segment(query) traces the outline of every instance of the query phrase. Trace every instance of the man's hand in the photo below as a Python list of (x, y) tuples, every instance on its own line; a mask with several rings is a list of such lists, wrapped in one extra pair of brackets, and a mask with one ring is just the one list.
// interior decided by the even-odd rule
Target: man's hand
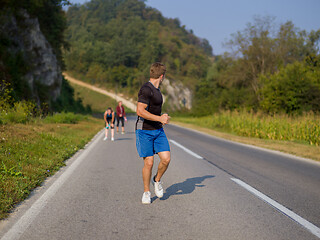
[(170, 116), (167, 114), (162, 114), (160, 118), (160, 122), (164, 125), (168, 124), (170, 120)]

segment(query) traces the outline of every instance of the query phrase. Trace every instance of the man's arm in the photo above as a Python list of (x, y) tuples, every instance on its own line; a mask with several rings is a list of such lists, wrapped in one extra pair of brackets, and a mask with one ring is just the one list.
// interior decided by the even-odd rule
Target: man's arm
[(146, 109), (148, 105), (144, 103), (140, 102), (138, 102), (137, 107), (137, 112), (136, 110), (137, 115), (143, 118), (151, 121), (155, 121), (160, 122), (165, 125), (166, 124), (170, 123), (169, 122), (170, 116), (169, 118), (168, 114), (164, 114), (160, 116), (159, 116), (152, 114), (146, 110)]

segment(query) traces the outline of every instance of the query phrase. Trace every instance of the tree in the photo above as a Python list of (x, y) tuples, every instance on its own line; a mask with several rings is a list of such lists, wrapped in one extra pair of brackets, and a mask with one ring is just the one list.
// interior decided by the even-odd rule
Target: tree
[(280, 112), (291, 113), (296, 112), (300, 113), (309, 111), (320, 112), (320, 67), (309, 66), (302, 62), (296, 62), (292, 64), (289, 64), (285, 67), (281, 68), (278, 72), (269, 76), (267, 75), (261, 75), (260, 78), (265, 84), (261, 90), (262, 98), (263, 98), (260, 104), (263, 110), (272, 113), (276, 113)]

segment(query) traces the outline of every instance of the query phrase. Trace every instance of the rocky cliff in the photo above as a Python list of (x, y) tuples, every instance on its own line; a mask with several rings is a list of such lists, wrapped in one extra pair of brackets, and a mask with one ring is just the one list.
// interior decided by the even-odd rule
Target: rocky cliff
[(166, 78), (165, 79), (161, 86), (161, 91), (163, 92), (165, 103), (171, 101), (169, 102), (171, 103), (166, 105), (168, 110), (180, 110), (184, 108), (190, 110), (192, 106), (192, 94), (191, 90), (178, 81), (173, 81)]
[(56, 57), (52, 48), (40, 29), (39, 23), (37, 18), (31, 18), (25, 10), (20, 10), (18, 18), (9, 13), (1, 14), (0, 21), (0, 27), (1, 39), (5, 39), (9, 43), (6, 52), (10, 52), (10, 54), (22, 54), (26, 69), (21, 81), (26, 81), (30, 88), (34, 99), (40, 104), (39, 92), (41, 87), (42, 95), (45, 88), (45, 94), (49, 94), (48, 99), (52, 99), (54, 100), (59, 96), (62, 82), (62, 76), (60, 67)]

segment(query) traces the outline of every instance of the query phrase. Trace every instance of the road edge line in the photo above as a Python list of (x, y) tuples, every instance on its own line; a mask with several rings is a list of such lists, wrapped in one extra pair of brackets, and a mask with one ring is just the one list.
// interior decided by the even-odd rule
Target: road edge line
[(277, 210), (283, 214), (287, 216), (305, 228), (314, 235), (320, 238), (320, 228), (308, 221), (292, 211), (282, 205), (264, 194), (241, 180), (236, 178), (229, 178), (233, 181), (239, 185), (259, 198), (270, 205)]
[(49, 200), (60, 188), (66, 181), (74, 171), (91, 151), (96, 144), (100, 139), (99, 137), (102, 133), (103, 130), (100, 130), (92, 139), (89, 144), (84, 150), (52, 184), (30, 207), (20, 218), (3, 236), (0, 240), (8, 240), (19, 239), (21, 236), (30, 225), (38, 214), (39, 214)]
[(296, 161), (305, 162), (315, 165), (320, 166), (320, 162), (312, 159), (302, 157), (288, 153), (283, 152), (276, 150), (274, 150), (257, 146), (249, 144), (239, 142), (230, 140), (220, 137), (216, 136), (197, 130), (184, 127), (177, 124), (171, 123), (170, 124), (170, 125), (181, 128), (197, 133), (201, 134), (205, 136), (213, 138), (219, 140), (245, 147), (251, 148), (257, 150), (265, 151), (266, 152), (271, 153), (292, 159)]
[(204, 159), (204, 158), (190, 150), (190, 149), (187, 148), (175, 141), (171, 139), (169, 141), (178, 147), (182, 149), (189, 154), (195, 157), (196, 158), (200, 159)]

